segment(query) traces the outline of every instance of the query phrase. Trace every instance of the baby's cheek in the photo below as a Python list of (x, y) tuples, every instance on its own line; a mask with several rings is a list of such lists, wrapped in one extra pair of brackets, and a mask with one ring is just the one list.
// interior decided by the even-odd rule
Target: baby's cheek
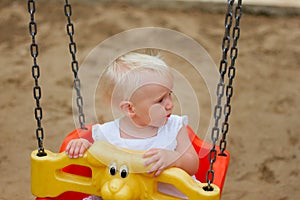
[(163, 125), (164, 125), (166, 118), (167, 113), (166, 112), (164, 108), (162, 108), (164, 107), (158, 104), (154, 104), (156, 105), (152, 105), (149, 109), (149, 115), (151, 122), (150, 120), (150, 125), (159, 127)]

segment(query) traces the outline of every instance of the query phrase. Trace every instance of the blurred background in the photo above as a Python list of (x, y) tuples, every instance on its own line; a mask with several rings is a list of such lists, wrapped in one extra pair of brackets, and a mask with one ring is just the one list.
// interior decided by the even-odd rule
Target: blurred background
[[(239, 56), (237, 60), (237, 73), (234, 83), (234, 95), (232, 99), (232, 109), (227, 149), (231, 152), (231, 160), (222, 196), (223, 200), (251, 200), (256, 199), (295, 200), (300, 198), (299, 181), (300, 164), (299, 117), (300, 86), (299, 82), (300, 70), (300, 1), (292, 0), (244, 0), (241, 24), (241, 36), (239, 40)], [(30, 189), (30, 154), (37, 146), (35, 135), (36, 123), (33, 112), (35, 104), (32, 93), (34, 81), (31, 75), (32, 60), (29, 49), (31, 38), (28, 31), (29, 15), (26, 1), (1, 0), (0, 5), (0, 83), (0, 177), (0, 200), (16, 200), (33, 199)], [(77, 56), (80, 64), (98, 44), (111, 36), (126, 30), (143, 27), (163, 27), (183, 33), (192, 38), (205, 48), (218, 67), (221, 57), (221, 45), (224, 29), (226, 1), (218, 0), (205, 1), (197, 0), (122, 0), (116, 1), (100, 0), (71, 1), (73, 10), (72, 20), (75, 26), (75, 40), (77, 44)], [(68, 37), (65, 30), (66, 19), (63, 11), (64, 1), (52, 0), (54, 1), (39, 0), (37, 4), (36, 19), (38, 26), (37, 41), (39, 45), (38, 62), (41, 68), (40, 84), (42, 89), (43, 126), (45, 130), (45, 148), (57, 153), (64, 137), (75, 128), (72, 112), (72, 94), (73, 74), (70, 68), (70, 56), (68, 50)], [(211, 110), (209, 95), (206, 90), (202, 78), (193, 72), (193, 67), (183, 59), (164, 51), (163, 56), (170, 65), (185, 72), (187, 78), (197, 93), (201, 115), (198, 132), (199, 136), (206, 130)], [(96, 104), (99, 123), (111, 120), (108, 110), (102, 108), (99, 99)]]

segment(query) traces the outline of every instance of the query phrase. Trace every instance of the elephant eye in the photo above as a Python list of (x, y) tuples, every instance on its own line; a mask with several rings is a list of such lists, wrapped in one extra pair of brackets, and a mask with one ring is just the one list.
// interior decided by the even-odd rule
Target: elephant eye
[(116, 174), (117, 170), (117, 166), (115, 162), (114, 162), (110, 164), (109, 169), (109, 173), (113, 176)]
[(122, 178), (126, 178), (128, 176), (129, 172), (128, 167), (126, 165), (122, 165), (120, 168), (120, 175)]

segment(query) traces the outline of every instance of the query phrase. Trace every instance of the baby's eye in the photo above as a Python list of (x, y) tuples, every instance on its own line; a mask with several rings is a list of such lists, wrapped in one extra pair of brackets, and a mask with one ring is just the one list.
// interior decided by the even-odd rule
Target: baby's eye
[(164, 98), (162, 98), (157, 101), (158, 103), (162, 103)]

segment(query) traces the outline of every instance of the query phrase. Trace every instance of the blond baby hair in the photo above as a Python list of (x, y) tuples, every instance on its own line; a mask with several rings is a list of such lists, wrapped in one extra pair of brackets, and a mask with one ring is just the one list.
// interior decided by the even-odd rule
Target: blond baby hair
[(143, 76), (140, 74), (149, 74), (153, 75), (158, 78), (162, 78), (170, 80), (173, 82), (173, 77), (170, 69), (165, 62), (161, 59), (159, 55), (154, 56), (140, 53), (131, 52), (120, 57), (113, 62), (108, 66), (103, 74), (102, 79), (102, 83), (103, 85), (102, 90), (102, 94), (105, 100), (111, 102), (114, 106), (118, 106), (119, 102), (125, 100), (130, 100), (130, 98), (136, 89), (142, 86)]

